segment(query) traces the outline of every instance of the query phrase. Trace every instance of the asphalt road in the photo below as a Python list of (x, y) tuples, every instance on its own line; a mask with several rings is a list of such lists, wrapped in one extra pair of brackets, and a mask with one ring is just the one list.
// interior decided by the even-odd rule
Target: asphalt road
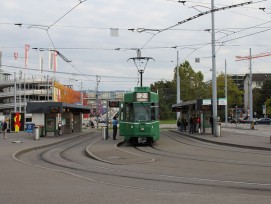
[[(225, 146), (201, 141), (188, 135), (183, 135), (176, 131), (162, 130), (161, 139), (153, 147), (147, 146), (141, 146), (133, 147), (126, 143), (122, 144), (120, 138), (116, 141), (110, 140), (101, 140), (101, 131), (97, 130), (93, 132), (88, 132), (80, 136), (76, 135), (66, 137), (64, 142), (61, 142), (64, 138), (41, 138), (40, 142), (26, 136), (22, 139), (19, 135), (11, 136), (6, 140), (1, 140), (0, 144), (1, 172), (0, 177), (2, 185), (0, 192), (0, 203), (110, 203), (114, 202), (121, 203), (258, 203), (271, 203), (271, 151)], [(231, 127), (224, 130), (229, 134), (248, 134), (246, 127), (235, 129)], [(258, 130), (258, 135), (267, 138), (267, 130)], [(35, 147), (48, 144), (56, 141), (60, 142), (43, 148)], [(19, 139), (24, 143), (11, 143)], [(251, 137), (256, 136), (257, 131), (253, 131)]]

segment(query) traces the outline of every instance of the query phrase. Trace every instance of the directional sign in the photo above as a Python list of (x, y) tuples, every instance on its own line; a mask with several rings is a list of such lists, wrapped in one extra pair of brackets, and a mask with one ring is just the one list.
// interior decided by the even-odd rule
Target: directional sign
[(219, 98), (218, 101), (218, 105), (227, 105), (227, 101), (226, 98)]
[(203, 99), (202, 105), (211, 105), (211, 99)]

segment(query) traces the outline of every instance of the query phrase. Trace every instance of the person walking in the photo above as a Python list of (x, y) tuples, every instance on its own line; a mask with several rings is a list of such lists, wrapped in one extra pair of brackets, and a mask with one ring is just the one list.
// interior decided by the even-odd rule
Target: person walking
[(2, 125), (3, 139), (7, 139), (7, 123), (5, 120)]
[(116, 140), (117, 130), (118, 121), (116, 117), (117, 116), (114, 116), (112, 121), (113, 127), (113, 140)]

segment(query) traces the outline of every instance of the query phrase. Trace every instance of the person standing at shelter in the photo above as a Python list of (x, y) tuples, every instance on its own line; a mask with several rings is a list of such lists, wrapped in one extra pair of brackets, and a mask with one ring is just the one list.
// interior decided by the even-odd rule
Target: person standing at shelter
[(183, 122), (181, 122), (183, 127), (183, 131), (186, 131), (186, 127), (188, 124), (185, 118), (183, 116), (181, 120)]
[(190, 134), (194, 134), (194, 127), (193, 122), (193, 118), (194, 117), (190, 116), (189, 121), (189, 132)]
[(58, 135), (62, 135), (62, 123), (61, 120), (58, 124)]
[(201, 128), (201, 118), (198, 114), (197, 118), (197, 122), (198, 132), (201, 134), (202, 133)]
[(210, 116), (209, 124), (210, 122), (211, 125), (211, 129), (213, 135), (213, 116)]
[(112, 121), (113, 127), (113, 140), (116, 140), (117, 130), (118, 121), (116, 117), (117, 116), (114, 116)]
[(193, 119), (193, 133), (196, 133), (197, 131), (197, 118), (196, 114), (194, 114)]
[(2, 125), (3, 139), (7, 139), (7, 123), (5, 120), (2, 124)]
[(179, 131), (182, 131), (181, 122), (181, 118), (179, 117), (177, 121), (177, 126)]

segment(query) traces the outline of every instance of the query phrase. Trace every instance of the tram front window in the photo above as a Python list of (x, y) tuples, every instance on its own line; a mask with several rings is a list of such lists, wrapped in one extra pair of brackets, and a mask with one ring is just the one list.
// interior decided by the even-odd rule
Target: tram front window
[(138, 104), (134, 104), (134, 117), (135, 121), (149, 121), (150, 119), (150, 105), (145, 103), (140, 103)]

